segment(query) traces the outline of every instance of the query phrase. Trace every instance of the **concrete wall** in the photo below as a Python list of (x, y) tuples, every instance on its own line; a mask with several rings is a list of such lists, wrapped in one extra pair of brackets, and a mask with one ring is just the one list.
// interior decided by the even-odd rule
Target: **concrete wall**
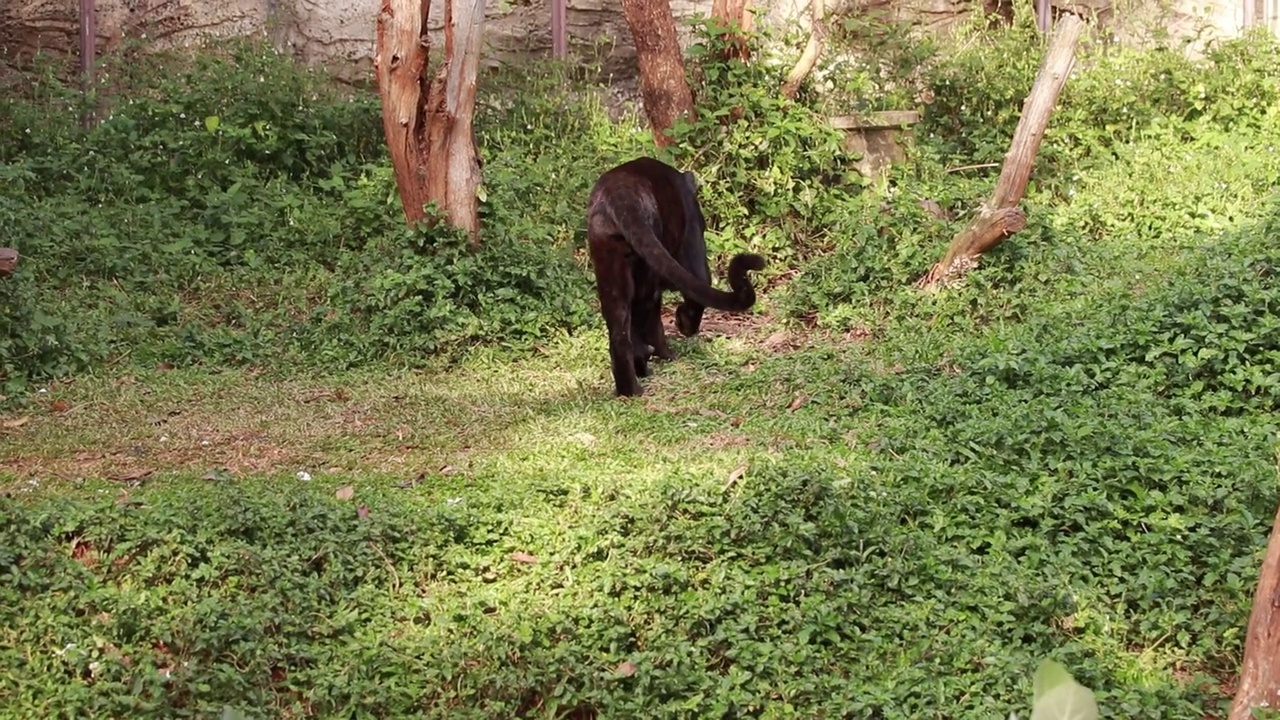
[[(208, 37), (267, 32), (305, 61), (325, 64), (342, 76), (370, 76), (378, 0), (96, 0), (99, 43), (105, 51), (125, 37), (144, 38), (160, 47), (187, 46)], [(1174, 36), (1187, 37), (1206, 29), (1210, 36), (1234, 36), (1244, 24), (1244, 0), (1054, 0), (1054, 6), (1090, 10), (1113, 27), (1118, 40), (1133, 41), (1149, 36), (1154, 28), (1167, 28)], [(0, 0), (0, 55), (23, 55), (40, 48), (75, 53), (78, 0)], [(569, 0), (568, 21), (570, 52), (578, 58), (601, 60), (607, 73), (622, 78), (634, 76), (634, 53), (618, 0)], [(485, 38), (487, 63), (514, 61), (528, 56), (550, 56), (549, 0), (490, 0)], [(827, 1), (833, 15), (875, 6), (930, 30), (943, 31), (976, 4), (970, 0), (844, 0), (839, 4)], [(757, 23), (801, 30), (807, 28), (808, 0), (757, 0)], [(677, 20), (710, 12), (711, 0), (670, 0)], [(432, 0), (430, 23), (438, 38), (442, 20), (441, 0)], [(1273, 8), (1276, 0), (1255, 0)]]

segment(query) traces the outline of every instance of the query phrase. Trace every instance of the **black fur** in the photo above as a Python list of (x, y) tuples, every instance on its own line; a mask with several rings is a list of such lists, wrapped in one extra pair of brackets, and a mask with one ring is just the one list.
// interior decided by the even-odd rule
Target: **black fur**
[(668, 346), (661, 319), (661, 303), (663, 290), (678, 290), (684, 297), (676, 312), (676, 324), (681, 333), (690, 337), (698, 332), (705, 307), (736, 312), (748, 310), (757, 299), (747, 273), (764, 268), (765, 260), (759, 255), (743, 253), (732, 258), (727, 272), (731, 293), (712, 288), (704, 236), (705, 221), (697, 201), (695, 178), (655, 159), (642, 156), (605, 172), (597, 181), (590, 195), (588, 214), (588, 244), (596, 278), (601, 307), (609, 333), (611, 367), (618, 396), (635, 396), (643, 393), (637, 378), (649, 375), (647, 359), (650, 354), (666, 360), (675, 357)]

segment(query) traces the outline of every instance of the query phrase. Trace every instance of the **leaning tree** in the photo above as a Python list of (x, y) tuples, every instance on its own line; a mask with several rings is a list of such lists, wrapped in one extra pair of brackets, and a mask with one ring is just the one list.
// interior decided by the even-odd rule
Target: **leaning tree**
[(451, 224), (468, 232), (474, 245), (478, 242), (478, 187), (482, 176), (474, 139), (473, 122), (485, 7), (485, 0), (444, 0), (444, 47), (433, 73), (428, 23), (430, 0), (382, 0), (376, 28), (375, 70), (381, 99), (384, 130), (405, 215), (410, 225), (426, 219), (426, 204), (436, 203)]
[(1260, 571), (1246, 632), (1243, 659), (1237, 690), (1230, 712), (1229, 720), (1249, 720), (1254, 717), (1254, 709), (1280, 707), (1280, 510), (1278, 508)]

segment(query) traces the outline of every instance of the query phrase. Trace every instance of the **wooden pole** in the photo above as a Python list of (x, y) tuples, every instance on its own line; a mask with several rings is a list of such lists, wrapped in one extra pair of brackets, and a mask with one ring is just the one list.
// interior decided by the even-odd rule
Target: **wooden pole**
[(554, 58), (565, 59), (567, 55), (567, 0), (551, 0), (551, 27)]
[(1252, 708), (1265, 707), (1280, 708), (1280, 508), (1278, 508), (1261, 568), (1246, 633), (1244, 653), (1237, 690), (1228, 720), (1250, 720)]
[(1052, 23), (1051, 12), (1051, 5), (1050, 0), (1036, 0), (1035, 5), (1037, 20), (1037, 26), (1041, 33), (1048, 33), (1051, 28)]
[(94, 68), (96, 57), (96, 0), (79, 0), (79, 36), (80, 70), (82, 78), (82, 88), (85, 100), (85, 108), (81, 120), (84, 127), (91, 127), (96, 119), (93, 107)]
[(914, 284), (919, 288), (931, 288), (975, 265), (982, 254), (999, 244), (1008, 235), (1025, 228), (1026, 216), (1017, 206), (1024, 196), (1035, 157), (1058, 97), (1074, 64), (1075, 48), (1084, 27), (1083, 20), (1072, 14), (1066, 14), (1061, 19), (1051, 40), (1038, 75), (1026, 100), (992, 197), (985, 202), (970, 225), (954, 237), (943, 258)]

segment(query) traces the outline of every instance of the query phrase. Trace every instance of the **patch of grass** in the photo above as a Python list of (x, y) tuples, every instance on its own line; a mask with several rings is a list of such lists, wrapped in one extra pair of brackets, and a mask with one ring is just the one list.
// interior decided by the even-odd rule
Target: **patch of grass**
[[(563, 67), (533, 67), (486, 88), (478, 122), (486, 169), (484, 250), (473, 254), (456, 232), (402, 230), (385, 159), (368, 140), (375, 106), (318, 91), (305, 111), (292, 110), (317, 80), (253, 47), (177, 65), (173, 77), (129, 76), (139, 99), (97, 130), (35, 122), (60, 102), (57, 83), (36, 83), (0, 112), (1, 212), (30, 262), (0, 287), (0, 380), (9, 399), (0, 426), (0, 716), (255, 717), (1002, 717), (1029, 704), (1031, 671), (1052, 656), (1097, 693), (1103, 717), (1220, 717), (1237, 665), (1256, 567), (1277, 499), (1275, 398), (1280, 397), (1276, 161), (1274, 38), (1229, 43), (1204, 62), (1102, 47), (1068, 87), (1024, 206), (1031, 220), (955, 287), (933, 294), (906, 289), (989, 190), (993, 178), (947, 171), (1002, 152), (1041, 42), (1026, 24), (990, 43), (916, 54), (897, 35), (894, 67), (851, 64), (845, 94), (874, 83), (901, 100), (921, 89), (937, 94), (911, 156), (878, 190), (843, 175), (849, 161), (806, 87), (796, 104), (777, 100), (779, 65), (728, 66), (705, 53), (694, 75), (707, 108), (672, 150), (701, 173), (714, 253), (765, 248), (772, 266), (756, 316), (709, 315), (702, 339), (675, 341), (681, 360), (658, 364), (642, 399), (612, 399), (604, 337), (581, 256), (582, 201), (597, 171), (648, 146), (636, 122), (611, 123), (593, 89), (564, 83)], [(225, 88), (244, 86), (253, 96), (228, 105)], [(1157, 97), (1142, 88), (1206, 89)], [(935, 219), (924, 198), (953, 214)]]
[[(7, 431), (3, 606), (20, 609), (0, 643), (18, 669), (0, 681), (19, 705), (138, 716), (215, 712), (227, 704), (253, 715), (326, 717), (354, 713), (448, 717), (693, 714), (987, 717), (1027, 705), (1029, 675), (1043, 655), (1059, 657), (1098, 695), (1106, 717), (1160, 710), (1165, 717), (1200, 718), (1223, 701), (1210, 681), (1232, 673), (1274, 483), (1272, 431), (1254, 422), (1171, 417), (1155, 399), (1123, 391), (1071, 398), (979, 389), (970, 378), (887, 365), (881, 347), (793, 337), (785, 344), (769, 325), (677, 345), (684, 357), (659, 367), (640, 400), (611, 400), (603, 333), (561, 338), (517, 363), (479, 353), (450, 369), (284, 378), (245, 372), (169, 371), (132, 378), (87, 378), (43, 393), (28, 422)], [(139, 481), (101, 479), (126, 466), (157, 471)], [(218, 465), (234, 472), (201, 477)]]

